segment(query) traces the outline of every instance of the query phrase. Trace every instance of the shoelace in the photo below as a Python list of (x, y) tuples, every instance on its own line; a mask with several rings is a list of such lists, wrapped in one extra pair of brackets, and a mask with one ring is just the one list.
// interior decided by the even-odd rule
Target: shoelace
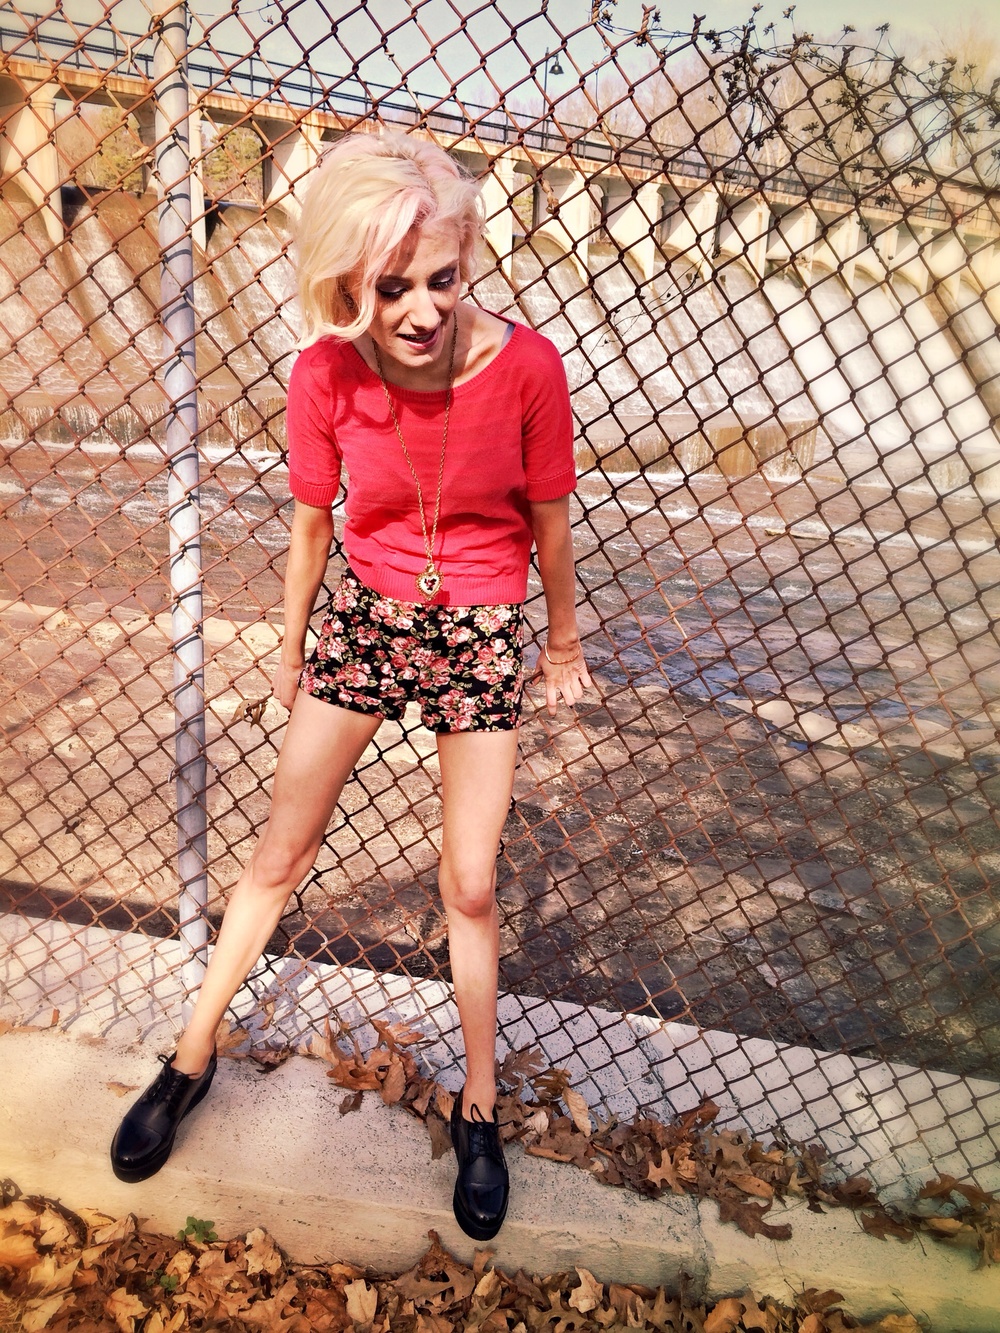
[(164, 1103), (169, 1114), (174, 1115), (182, 1098), (190, 1086), (191, 1081), (190, 1076), (174, 1069), (171, 1063), (172, 1057), (161, 1053), (158, 1058), (164, 1066), (160, 1074), (150, 1089), (150, 1101), (165, 1092)]
[(477, 1104), (473, 1104), (471, 1108), (473, 1118), (467, 1122), (471, 1127), (469, 1131), (469, 1142), (471, 1157), (488, 1156), (500, 1164), (504, 1161), (499, 1135), (501, 1126), (494, 1120), (484, 1118)]

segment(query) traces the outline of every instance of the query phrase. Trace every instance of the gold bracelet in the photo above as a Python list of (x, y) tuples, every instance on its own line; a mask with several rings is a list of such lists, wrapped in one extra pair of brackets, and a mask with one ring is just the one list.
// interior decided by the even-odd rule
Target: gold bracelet
[(543, 653), (547, 661), (553, 665), (567, 665), (577, 660), (582, 655), (582, 646), (578, 648), (575, 654), (570, 659), (559, 659), (553, 660), (548, 653), (547, 642), (543, 646)]

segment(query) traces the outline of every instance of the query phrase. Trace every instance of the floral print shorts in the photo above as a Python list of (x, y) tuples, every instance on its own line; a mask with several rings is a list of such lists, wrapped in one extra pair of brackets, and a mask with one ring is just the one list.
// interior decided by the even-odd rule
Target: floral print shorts
[(436, 606), (387, 598), (364, 585), (348, 568), (333, 595), (317, 643), (300, 676), (300, 688), (314, 696), (347, 709), (399, 721), (408, 702), (418, 701), (424, 726), (435, 732), (512, 730), (519, 726), (524, 674), (522, 646), (523, 608), (520, 603), (485, 606)]

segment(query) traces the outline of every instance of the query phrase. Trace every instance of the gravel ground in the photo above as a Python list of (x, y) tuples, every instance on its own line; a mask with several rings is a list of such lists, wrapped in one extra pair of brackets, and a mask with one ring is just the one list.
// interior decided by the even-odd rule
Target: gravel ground
[[(997, 898), (1000, 692), (996, 536), (976, 502), (820, 480), (687, 481), (655, 473), (582, 479), (575, 516), (593, 697), (552, 725), (531, 698), (499, 879), (504, 989), (687, 1019), (705, 1026), (986, 1076), (1000, 1076)], [(164, 471), (153, 452), (65, 452), (22, 446), (8, 454), (0, 479), (0, 650), (8, 692), (3, 710), (2, 892), (14, 910), (163, 933), (173, 930), (172, 731)], [(271, 701), (259, 725), (233, 716), (243, 704), (268, 698), (269, 654), (280, 640), (280, 576), (290, 514), (284, 470), (274, 457), (227, 461), (219, 455), (204, 479), (211, 907), (216, 916), (262, 821), (285, 713)], [(447, 978), (447, 940), (434, 886), (439, 810), (432, 738), (410, 722), (385, 726), (348, 787), (313, 876), (294, 896), (274, 948)]]

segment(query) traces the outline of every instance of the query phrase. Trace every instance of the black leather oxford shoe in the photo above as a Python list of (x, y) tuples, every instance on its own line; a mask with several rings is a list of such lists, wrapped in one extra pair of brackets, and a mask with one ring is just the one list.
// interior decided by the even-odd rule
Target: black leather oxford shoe
[(163, 1067), (156, 1079), (126, 1113), (114, 1137), (111, 1147), (111, 1161), (114, 1174), (121, 1180), (134, 1183), (152, 1176), (164, 1165), (170, 1154), (178, 1127), (183, 1119), (208, 1093), (216, 1070), (217, 1057), (214, 1051), (210, 1061), (202, 1075), (188, 1075), (173, 1069), (173, 1056), (160, 1056)]
[(484, 1118), (476, 1105), (472, 1107), (473, 1120), (466, 1120), (462, 1113), (462, 1094), (455, 1097), (450, 1124), (451, 1136), (458, 1163), (458, 1171), (453, 1200), (455, 1216), (463, 1231), (473, 1239), (484, 1240), (494, 1237), (503, 1223), (507, 1210), (509, 1194), (509, 1178), (502, 1147), (496, 1109), (490, 1121)]

